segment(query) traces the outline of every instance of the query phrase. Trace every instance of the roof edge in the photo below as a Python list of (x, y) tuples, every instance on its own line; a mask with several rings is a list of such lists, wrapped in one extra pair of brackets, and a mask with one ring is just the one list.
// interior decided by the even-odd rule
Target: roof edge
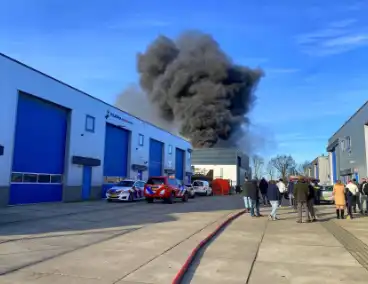
[(158, 129), (168, 133), (173, 136), (191, 144), (190, 141), (172, 133), (162, 128), (147, 121), (129, 113), (119, 108), (104, 101), (85, 92), (62, 81), (28, 65), (20, 61), (5, 54), (0, 52), (0, 56), (1, 56), (13, 62), (33, 71), (48, 78), (76, 91), (89, 97), (106, 105), (107, 106), (114, 108), (116, 110), (126, 114), (138, 120), (154, 127)]

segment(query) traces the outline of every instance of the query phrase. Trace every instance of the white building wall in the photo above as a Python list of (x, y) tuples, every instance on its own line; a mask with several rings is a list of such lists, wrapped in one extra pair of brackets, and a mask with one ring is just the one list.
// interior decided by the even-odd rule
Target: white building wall
[(325, 184), (330, 184), (330, 164), (328, 156), (324, 156), (322, 157), (318, 157), (318, 170), (320, 183)]
[(213, 176), (215, 178), (220, 178), (227, 179), (231, 180), (233, 185), (235, 185), (237, 181), (237, 166), (235, 165), (194, 165), (194, 172), (197, 173), (205, 174), (212, 170), (214, 171)]
[[(112, 106), (64, 84), (41, 73), (6, 57), (0, 54), (0, 94), (1, 98), (0, 111), (0, 144), (5, 145), (5, 153), (0, 158), (0, 186), (9, 185), (12, 165), (14, 137), (16, 118), (18, 91), (22, 91), (71, 109), (69, 152), (67, 158), (66, 185), (82, 185), (82, 167), (71, 164), (71, 157), (75, 155), (101, 159), (102, 163), (100, 167), (93, 167), (92, 185), (100, 185), (103, 181), (103, 165), (105, 134), (105, 128), (106, 122), (122, 126), (131, 132), (130, 160), (127, 170), (131, 170), (131, 163), (141, 164), (149, 159), (149, 137), (165, 143), (164, 168), (170, 167), (175, 168), (175, 147), (185, 150), (186, 158), (185, 171), (191, 172), (190, 154), (186, 150), (191, 148), (190, 143), (182, 139), (117, 109)], [(85, 118), (87, 114), (95, 117), (95, 133), (85, 132)], [(138, 147), (139, 132), (145, 136), (144, 147)], [(107, 111), (117, 114), (121, 119), (111, 116), (106, 120)], [(173, 155), (167, 155), (169, 143), (173, 146)], [(148, 177), (146, 172), (144, 178)]]

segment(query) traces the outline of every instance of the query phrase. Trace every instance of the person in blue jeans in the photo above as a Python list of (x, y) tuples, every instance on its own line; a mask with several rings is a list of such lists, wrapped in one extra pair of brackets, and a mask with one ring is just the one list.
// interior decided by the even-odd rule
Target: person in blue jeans
[(250, 197), (251, 203), (250, 213), (252, 217), (259, 217), (263, 216), (260, 213), (260, 192), (258, 186), (258, 184), (256, 180), (253, 180), (245, 182), (244, 186), (245, 186), (249, 199)]
[(281, 193), (280, 192), (278, 187), (277, 186), (275, 181), (270, 181), (269, 183), (267, 195), (269, 201), (272, 207), (272, 210), (269, 216), (269, 219), (274, 220), (272, 221), (278, 220), (277, 215), (277, 210), (279, 206), (279, 202)]

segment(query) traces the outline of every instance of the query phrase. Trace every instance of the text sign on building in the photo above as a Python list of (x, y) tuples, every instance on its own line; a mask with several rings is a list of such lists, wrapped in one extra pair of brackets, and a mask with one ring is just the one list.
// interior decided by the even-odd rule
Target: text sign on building
[(130, 121), (129, 121), (122, 117), (118, 114), (112, 112), (108, 110), (107, 109), (107, 114), (105, 116), (106, 120), (107, 119), (111, 117), (127, 123), (132, 124), (134, 124)]

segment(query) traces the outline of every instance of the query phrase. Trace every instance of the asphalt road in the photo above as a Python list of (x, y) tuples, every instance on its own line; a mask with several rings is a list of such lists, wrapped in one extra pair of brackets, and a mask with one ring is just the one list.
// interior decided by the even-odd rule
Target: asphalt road
[(164, 204), (160, 202), (148, 205), (144, 202), (122, 203), (91, 202), (67, 204), (51, 204), (22, 206), (0, 209), (0, 283), (92, 283), (171, 283), (172, 278), (180, 267), (191, 250), (203, 238), (230, 214), (244, 206), (240, 196), (226, 196), (224, 197), (201, 197), (191, 200), (187, 203)]

